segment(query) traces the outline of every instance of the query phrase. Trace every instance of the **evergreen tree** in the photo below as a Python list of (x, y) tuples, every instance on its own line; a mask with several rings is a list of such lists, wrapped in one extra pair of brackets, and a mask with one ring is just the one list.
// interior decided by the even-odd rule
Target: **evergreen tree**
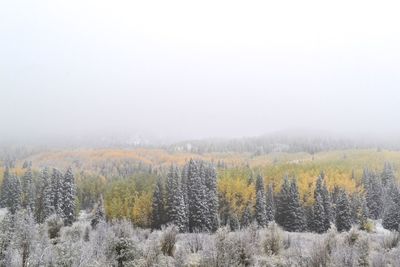
[(242, 215), (241, 222), (242, 227), (246, 227), (250, 225), (252, 223), (253, 219), (251, 206), (249, 203), (244, 210), (244, 211)]
[(51, 196), (51, 185), (50, 176), (46, 167), (39, 176), (39, 180), (37, 188), (37, 193), (35, 213), (35, 217), (37, 222), (41, 223), (52, 214), (54, 213), (54, 209), (52, 205)]
[(208, 205), (208, 221), (210, 226), (209, 229), (210, 231), (215, 232), (219, 227), (219, 218), (218, 211), (219, 205), (218, 201), (217, 182), (217, 176), (215, 168), (213, 165), (209, 165), (206, 171), (206, 178), (205, 182), (206, 190), (206, 198)]
[(267, 222), (270, 222), (275, 220), (275, 208), (274, 193), (272, 184), (269, 184), (266, 197), (266, 218)]
[(299, 193), (297, 183), (297, 179), (293, 178), (291, 183), (290, 192), (289, 203), (290, 217), (293, 218), (291, 228), (290, 226), (288, 230), (298, 232), (305, 231), (306, 227), (305, 216), (303, 207), (301, 206)]
[(264, 188), (264, 184), (263, 179), (261, 175), (258, 175), (256, 181), (256, 196), (255, 213), (255, 217), (257, 222), (260, 227), (265, 227), (267, 224), (267, 217), (266, 202), (266, 198)]
[(395, 181), (395, 177), (394, 170), (391, 164), (385, 161), (383, 170), (381, 174), (381, 179), (383, 186), (385, 186), (394, 182)]
[(239, 229), (240, 227), (239, 219), (238, 218), (236, 214), (235, 213), (231, 213), (233, 214), (230, 214), (229, 222), (229, 226), (232, 231), (235, 231)]
[(22, 189), (21, 184), (19, 178), (14, 175), (10, 175), (9, 180), (10, 183), (8, 195), (6, 203), (8, 203), (6, 205), (11, 213), (14, 214), (21, 208), (22, 200)]
[(325, 231), (327, 231), (330, 227), (332, 220), (333, 222), (333, 217), (332, 204), (329, 191), (328, 190), (324, 179), (323, 178), (322, 192), (321, 196), (322, 196), (323, 203), (325, 215), (324, 228)]
[(103, 197), (101, 194), (99, 200), (94, 209), (93, 216), (91, 223), (92, 228), (96, 228), (96, 227), (100, 222), (105, 221), (106, 217), (105, 215), (105, 211)]
[(324, 176), (322, 173), (317, 180), (316, 187), (314, 193), (313, 219), (312, 222), (313, 225), (312, 228), (315, 232), (320, 233), (326, 232), (330, 228), (331, 205), (328, 191), (325, 184), (324, 180)]
[(290, 183), (288, 177), (285, 177), (284, 182), (282, 186), (278, 197), (277, 210), (277, 221), (286, 231), (300, 232), (306, 230), (306, 223), (305, 216), (303, 208), (300, 203), (300, 199), (296, 179), (292, 179)]
[(400, 230), (399, 226), (400, 222), (400, 191), (398, 187), (393, 182), (392, 184), (388, 190), (388, 197), (390, 201), (386, 206), (385, 204), (385, 210), (383, 216), (382, 224), (384, 228), (391, 230), (399, 231)]
[(33, 212), (35, 208), (35, 191), (33, 181), (33, 176), (32, 171), (30, 167), (29, 166), (27, 170), (25, 173), (22, 178), (22, 207), (27, 209), (28, 211)]
[(176, 202), (177, 194), (179, 187), (180, 187), (179, 182), (179, 178), (176, 167), (175, 166), (171, 166), (169, 171), (167, 175), (166, 184), (166, 215), (168, 222), (174, 222), (176, 218)]
[(162, 182), (160, 178), (157, 181), (154, 191), (153, 195), (152, 206), (152, 218), (151, 222), (153, 230), (154, 229), (161, 229), (161, 227), (165, 222), (165, 213), (164, 196), (164, 192)]
[(210, 224), (204, 223), (207, 217), (208, 211), (208, 204), (205, 199), (205, 186), (203, 182), (202, 175), (200, 171), (199, 164), (195, 161), (191, 159), (189, 162), (188, 171), (188, 190), (189, 218), (189, 229), (191, 232), (196, 231), (205, 231), (210, 230), (206, 227)]
[(168, 222), (169, 222), (177, 226), (180, 231), (182, 232), (186, 231), (187, 227), (188, 221), (186, 210), (186, 206), (184, 200), (184, 196), (182, 188), (182, 184), (180, 184), (179, 177), (178, 169), (172, 165), (167, 176), (166, 192), (166, 196), (167, 202), (166, 206)]
[(383, 190), (381, 182), (376, 174), (373, 173), (368, 171), (364, 171), (363, 178), (364, 183), (364, 187), (366, 191), (366, 197), (367, 205), (369, 212), (369, 216), (373, 219), (379, 219), (381, 216), (383, 208)]
[(358, 224), (360, 227), (360, 229), (363, 229), (366, 225), (368, 217), (368, 210), (366, 202), (365, 197), (361, 192), (354, 192), (350, 197), (350, 198), (351, 220), (352, 224)]
[(276, 209), (277, 207), (276, 214), (276, 220), (278, 224), (285, 228), (287, 227), (288, 219), (289, 219), (288, 210), (289, 201), (288, 199), (290, 192), (290, 185), (289, 178), (285, 175), (284, 180), (277, 198)]
[(75, 181), (73, 173), (71, 168), (68, 168), (64, 176), (62, 183), (61, 205), (62, 217), (64, 220), (65, 225), (72, 225), (72, 224), (75, 219)]
[(6, 207), (8, 207), (9, 197), (10, 197), (9, 195), (11, 190), (10, 187), (10, 179), (9, 181), (10, 174), (8, 166), (6, 166), (4, 172), (3, 177), (3, 181), (0, 190), (0, 206), (1, 208)]
[(180, 232), (184, 232), (187, 231), (189, 222), (186, 206), (184, 200), (184, 195), (182, 190), (179, 186), (177, 193), (177, 197), (175, 200), (176, 205), (175, 208), (176, 212), (176, 216), (173, 222), (178, 228)]
[(62, 173), (58, 170), (54, 168), (53, 169), (51, 177), (51, 194), (50, 198), (55, 213), (61, 217), (62, 217), (63, 213), (61, 209), (62, 196), (63, 192), (63, 177)]
[(348, 231), (351, 227), (351, 216), (350, 205), (347, 193), (343, 190), (345, 189), (340, 188), (339, 191), (336, 204), (336, 226), (339, 232), (340, 231)]
[(322, 233), (326, 231), (325, 228), (325, 214), (324, 210), (323, 201), (321, 196), (318, 192), (315, 197), (315, 200), (313, 208), (313, 230), (318, 233)]

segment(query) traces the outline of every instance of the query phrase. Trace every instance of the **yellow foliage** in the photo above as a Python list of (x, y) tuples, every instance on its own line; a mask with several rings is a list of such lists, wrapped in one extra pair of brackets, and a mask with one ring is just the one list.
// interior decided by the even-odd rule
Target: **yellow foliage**
[(152, 193), (150, 192), (144, 192), (141, 194), (136, 196), (136, 197), (134, 201), (134, 205), (131, 212), (131, 216), (132, 222), (136, 225), (140, 227), (147, 227), (150, 225), (152, 201)]
[(243, 211), (249, 202), (254, 204), (255, 198), (255, 190), (254, 185), (248, 185), (246, 179), (236, 178), (232, 179), (227, 178), (223, 179), (218, 179), (218, 187), (219, 193), (225, 197), (229, 202), (234, 212), (238, 215), (242, 214)]

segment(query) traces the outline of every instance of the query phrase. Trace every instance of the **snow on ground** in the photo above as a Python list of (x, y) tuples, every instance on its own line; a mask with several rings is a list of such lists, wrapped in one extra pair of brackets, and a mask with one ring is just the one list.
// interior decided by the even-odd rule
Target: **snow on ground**
[(7, 212), (7, 208), (0, 208), (0, 221), (1, 221)]
[(92, 214), (84, 210), (81, 210), (79, 213), (77, 220), (80, 221), (88, 221), (90, 219), (91, 215)]
[(383, 227), (381, 221), (382, 220), (378, 220), (374, 222), (375, 224), (375, 232), (379, 234), (382, 234), (389, 235), (391, 232)]

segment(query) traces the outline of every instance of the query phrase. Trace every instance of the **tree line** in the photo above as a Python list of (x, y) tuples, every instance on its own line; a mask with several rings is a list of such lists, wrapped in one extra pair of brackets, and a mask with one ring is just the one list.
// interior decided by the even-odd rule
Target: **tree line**
[[(255, 194), (240, 212), (233, 210), (232, 206), (218, 190), (217, 170), (211, 162), (190, 159), (181, 169), (176, 166), (171, 166), (165, 175), (160, 175), (156, 182), (148, 203), (143, 202), (151, 211), (149, 223), (145, 222), (139, 226), (159, 229), (164, 225), (171, 224), (176, 225), (181, 232), (214, 232), (221, 226), (227, 225), (233, 230), (246, 227), (255, 222), (261, 227), (267, 226), (270, 222), (274, 221), (287, 231), (297, 232), (310, 231), (320, 233), (326, 232), (333, 224), (340, 231), (346, 231), (356, 224), (362, 229), (369, 228), (369, 219), (376, 220), (381, 218), (384, 228), (392, 230), (399, 230), (400, 212), (400, 191), (392, 164), (385, 163), (382, 171), (378, 172), (365, 169), (355, 192), (349, 192), (337, 185), (329, 191), (323, 171), (317, 178), (311, 201), (306, 203), (299, 193), (298, 180), (294, 177), (284, 177), (282, 185), (277, 189), (275, 184), (265, 184), (262, 176), (258, 175), (256, 179), (248, 181), (255, 189)], [(32, 214), (36, 222), (41, 223), (54, 214), (63, 219), (65, 225), (72, 225), (80, 208), (77, 198), (75, 179), (71, 167), (64, 174), (56, 169), (45, 168), (37, 175), (33, 175), (30, 164), (24, 164), (25, 174), (18, 176), (11, 172), (9, 168), (5, 169), (3, 181), (0, 190), (0, 205), (7, 208), (13, 214), (22, 209)], [(104, 206), (111, 207), (101, 199), (101, 212), (104, 216)]]
[(301, 232), (308, 231), (320, 233), (324, 233), (334, 224), (339, 231), (349, 231), (352, 225), (358, 225), (360, 229), (366, 230), (370, 227), (368, 219), (382, 219), (382, 224), (386, 229), (398, 231), (400, 218), (400, 190), (391, 164), (386, 162), (381, 173), (375, 172), (365, 169), (357, 191), (350, 193), (343, 188), (335, 186), (332, 191), (328, 190), (323, 172), (318, 176), (313, 194), (312, 205), (306, 205), (301, 199), (296, 178), (285, 176), (281, 188), (276, 192), (273, 184), (264, 185), (264, 178), (259, 174), (255, 181), (255, 203), (249, 202), (240, 217), (230, 209), (229, 203), (223, 203), (222, 199), (218, 198), (216, 174), (214, 167), (208, 163), (191, 160), (180, 173), (177, 167), (172, 166), (164, 184), (162, 179), (158, 180), (153, 193), (151, 227), (158, 230), (164, 224), (175, 224), (182, 232), (215, 231), (220, 226), (229, 225), (232, 230), (246, 227), (255, 222), (261, 227), (266, 227), (270, 222), (274, 221), (280, 225), (284, 230), (292, 232)]
[(41, 223), (54, 214), (58, 216), (64, 220), (65, 225), (71, 225), (75, 219), (76, 213), (76, 188), (74, 175), (70, 167), (64, 174), (54, 168), (50, 174), (49, 168), (44, 168), (34, 182), (32, 170), (30, 166), (24, 166), (26, 170), (25, 174), (20, 177), (10, 172), (7, 165), (4, 174), (3, 182), (0, 189), (0, 206), (8, 209), (11, 214), (15, 214), (19, 210), (23, 209), (33, 216), (37, 223)]

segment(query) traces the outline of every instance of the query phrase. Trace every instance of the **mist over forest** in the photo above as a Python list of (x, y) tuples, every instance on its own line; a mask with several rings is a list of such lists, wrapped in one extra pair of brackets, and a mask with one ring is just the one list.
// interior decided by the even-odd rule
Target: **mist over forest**
[(0, 267), (130, 267), (400, 267), (400, 29), (399, 4), (395, 1), (250, 1), (134, 1), (124, 0), (50, 1), (13, 0), (0, 3)]

